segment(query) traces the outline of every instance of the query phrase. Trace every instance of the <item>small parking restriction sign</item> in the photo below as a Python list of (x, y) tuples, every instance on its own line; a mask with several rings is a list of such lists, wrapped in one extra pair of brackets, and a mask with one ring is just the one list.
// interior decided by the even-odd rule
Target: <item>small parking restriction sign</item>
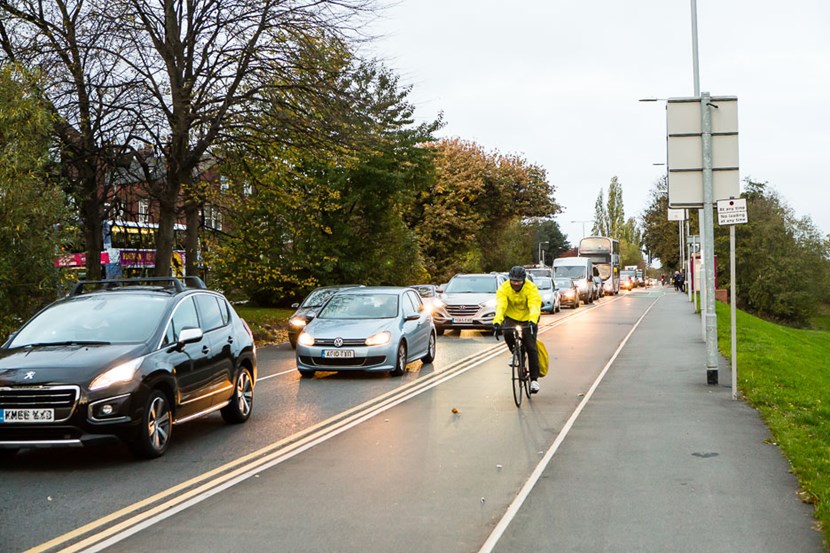
[(744, 224), (748, 222), (746, 199), (734, 199), (720, 200), (717, 202), (718, 222), (719, 225), (729, 225)]

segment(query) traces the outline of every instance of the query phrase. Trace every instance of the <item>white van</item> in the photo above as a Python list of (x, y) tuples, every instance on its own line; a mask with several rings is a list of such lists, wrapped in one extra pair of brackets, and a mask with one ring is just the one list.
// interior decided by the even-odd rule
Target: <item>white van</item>
[(580, 299), (586, 303), (592, 303), (594, 298), (592, 277), (598, 275), (598, 271), (595, 271), (592, 260), (585, 257), (566, 257), (564, 258), (558, 258), (553, 261), (553, 269), (555, 277), (567, 277), (572, 279), (577, 286), (579, 290)]

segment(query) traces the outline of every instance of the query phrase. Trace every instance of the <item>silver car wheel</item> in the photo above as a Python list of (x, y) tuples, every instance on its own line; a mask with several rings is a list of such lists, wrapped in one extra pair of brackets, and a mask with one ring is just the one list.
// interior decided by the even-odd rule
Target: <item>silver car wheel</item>
[(399, 376), (404, 374), (406, 365), (407, 355), (406, 345), (402, 341), (398, 347), (397, 351), (395, 367), (390, 373), (395, 376)]

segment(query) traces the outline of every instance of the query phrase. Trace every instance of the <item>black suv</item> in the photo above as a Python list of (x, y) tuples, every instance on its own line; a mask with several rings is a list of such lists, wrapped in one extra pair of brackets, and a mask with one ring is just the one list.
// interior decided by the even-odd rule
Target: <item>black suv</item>
[(169, 445), (174, 425), (218, 410), (228, 423), (242, 423), (250, 417), (257, 374), (256, 349), (250, 329), (221, 294), (208, 290), (197, 277), (176, 278), (158, 277), (77, 282), (71, 293), (40, 311), (0, 347), (0, 454), (9, 454), (26, 447), (68, 447), (126, 441), (138, 457), (151, 458), (161, 456)]

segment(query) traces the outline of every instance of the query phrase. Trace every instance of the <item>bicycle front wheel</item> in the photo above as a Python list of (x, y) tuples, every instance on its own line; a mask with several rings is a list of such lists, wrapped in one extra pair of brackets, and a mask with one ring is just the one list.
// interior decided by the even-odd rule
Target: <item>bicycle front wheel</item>
[(524, 379), (522, 378), (524, 366), (523, 366), (521, 354), (521, 348), (517, 345), (513, 350), (511, 362), (512, 376), (512, 385), (514, 401), (517, 407), (520, 407), (522, 402), (522, 394), (525, 383)]
[(522, 375), (522, 381), (525, 393), (525, 394), (529, 400), (531, 397), (531, 383), (529, 371), (528, 360), (527, 355), (523, 347), (522, 349), (521, 368), (520, 374)]

